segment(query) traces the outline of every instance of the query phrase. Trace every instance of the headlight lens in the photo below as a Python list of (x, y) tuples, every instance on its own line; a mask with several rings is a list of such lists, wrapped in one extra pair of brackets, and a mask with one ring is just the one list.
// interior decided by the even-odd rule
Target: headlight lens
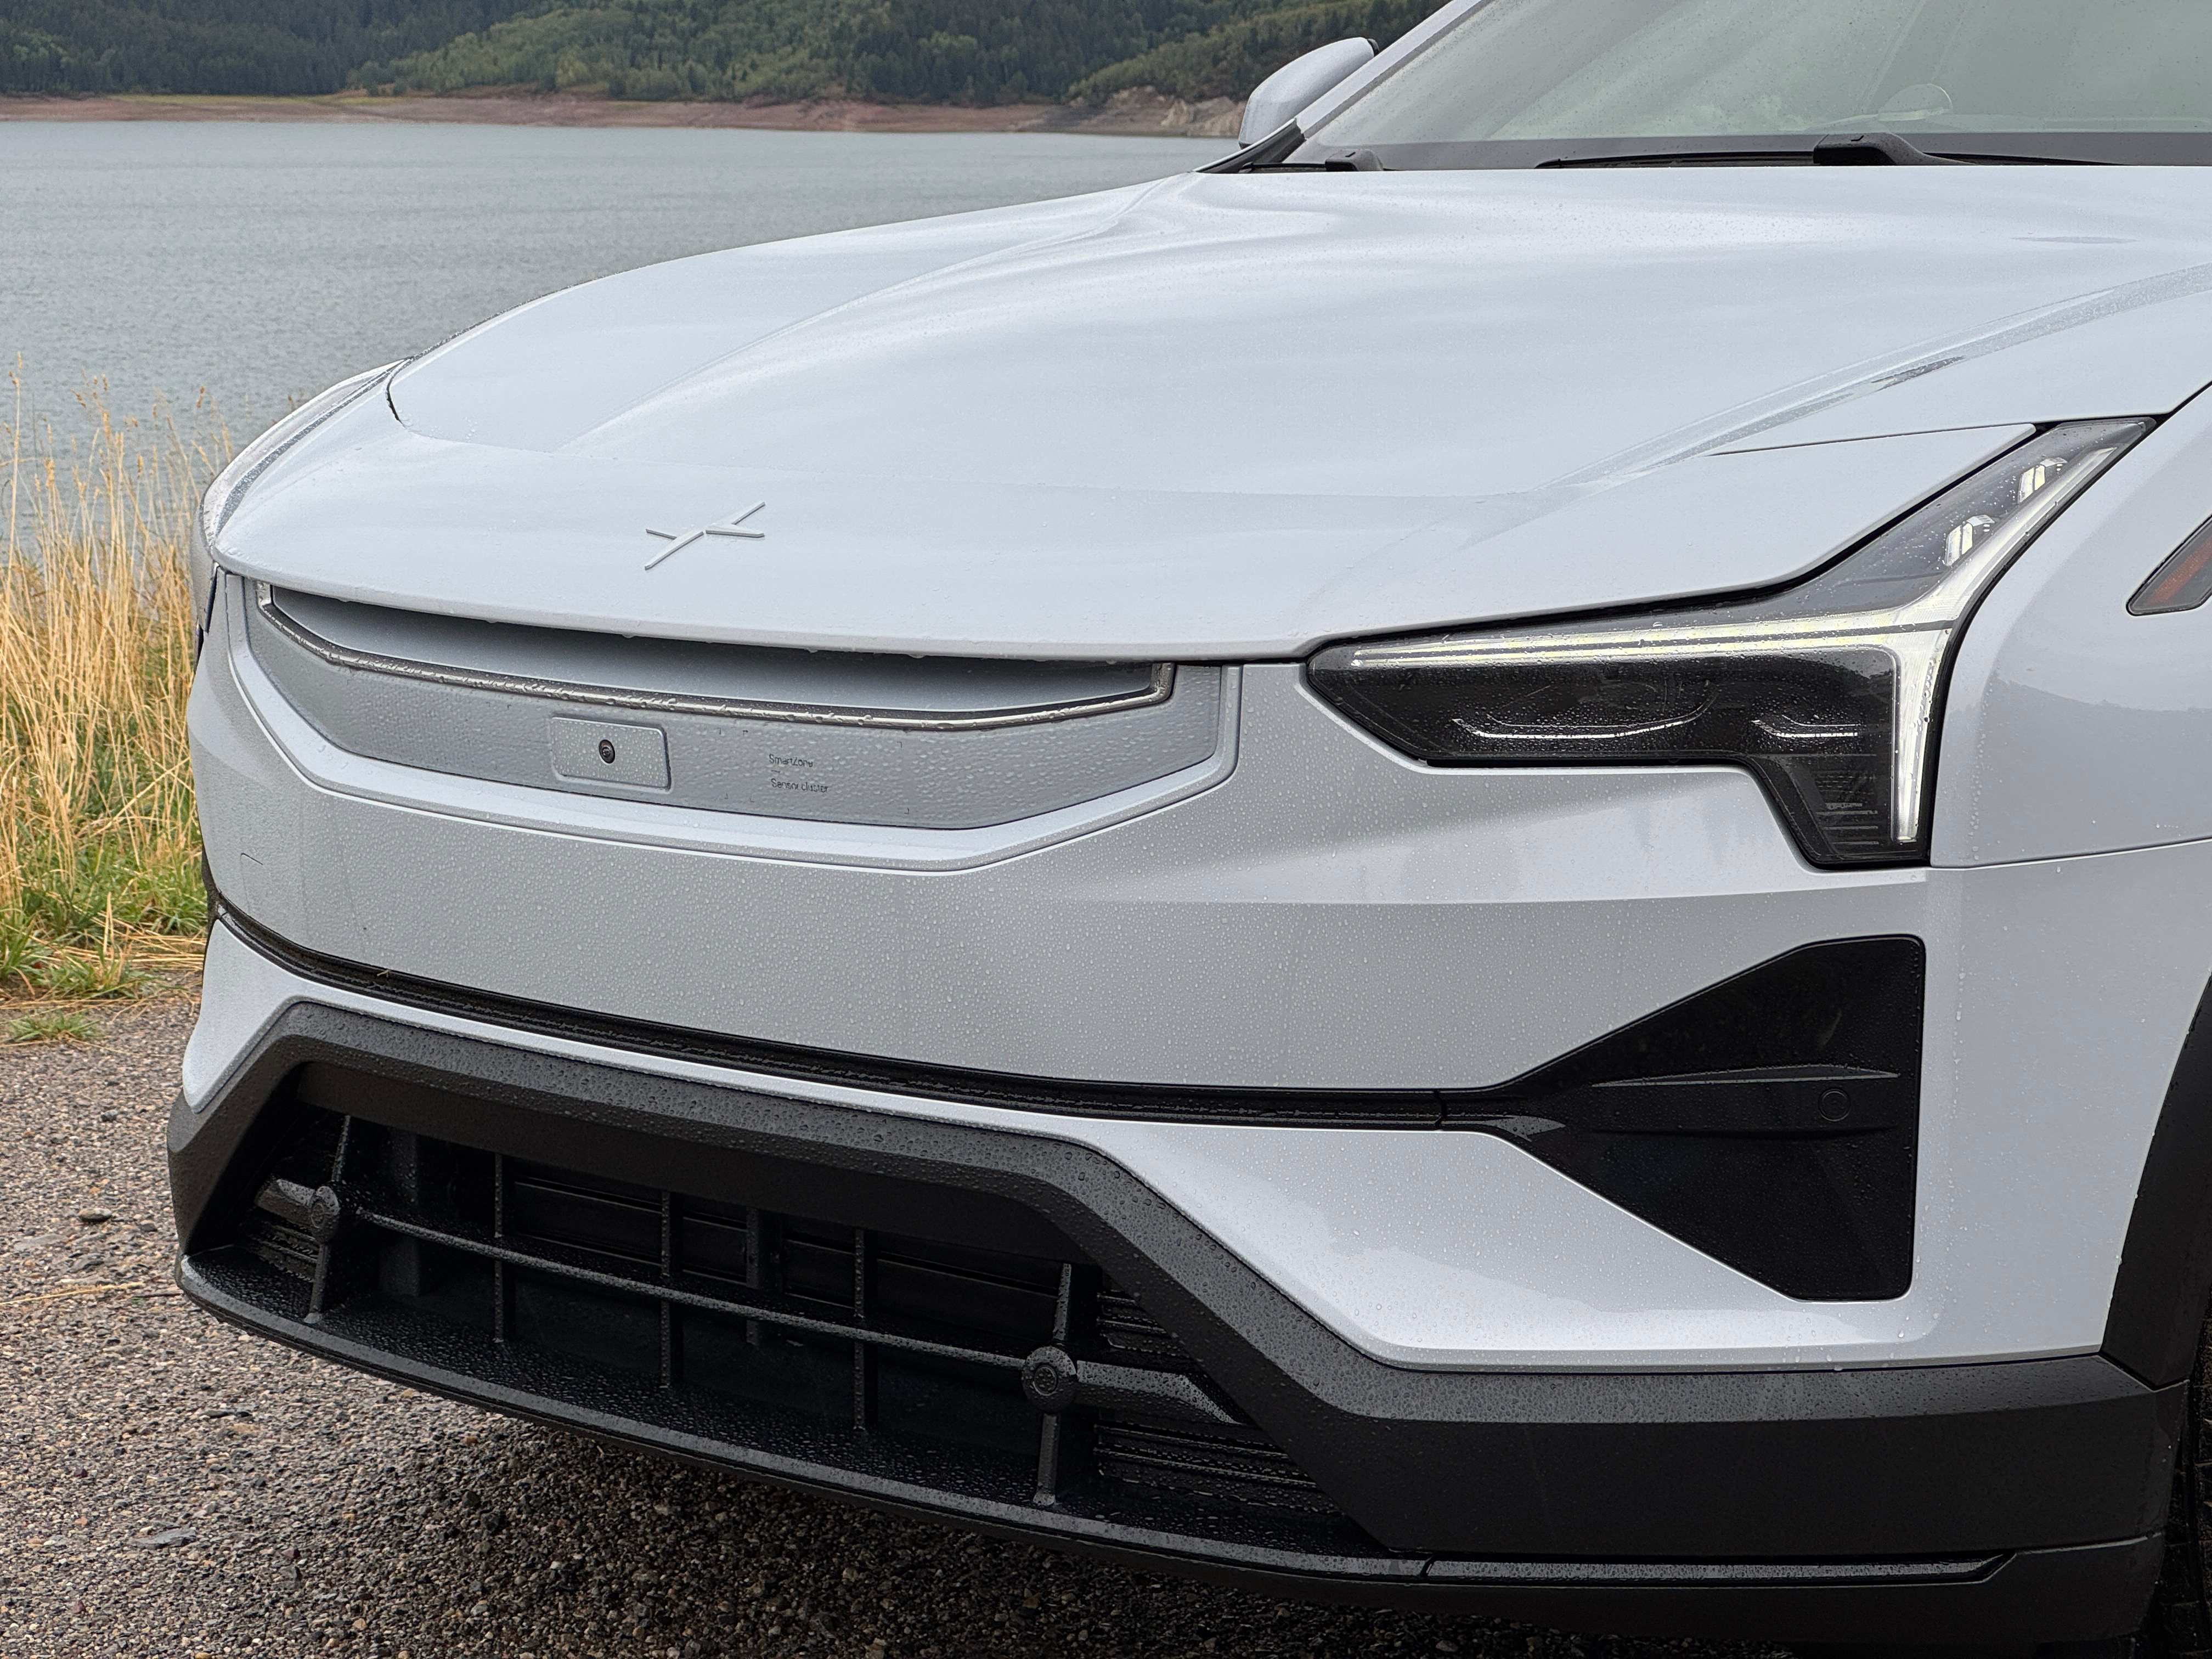
[(1934, 734), (1945, 672), (1960, 631), (1990, 583), (2067, 504), (2152, 428), (2148, 420), (2075, 422), (2048, 430), (1972, 475), (1809, 580), (1772, 598), (1675, 611), (1332, 647), (1309, 665), (1315, 690), (1356, 722), (1408, 754), (1437, 765), (1741, 764), (1760, 779), (1810, 860), (1823, 866), (1911, 861), (1924, 856)]

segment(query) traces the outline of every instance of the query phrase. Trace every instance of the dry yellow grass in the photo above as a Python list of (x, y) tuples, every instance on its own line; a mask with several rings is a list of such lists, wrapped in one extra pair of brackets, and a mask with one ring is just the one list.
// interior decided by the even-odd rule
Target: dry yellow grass
[(185, 562), (190, 520), (200, 491), (227, 457), (228, 445), (213, 419), (117, 419), (97, 395), (85, 398), (86, 434), (65, 441), (18, 418), (7, 432), (8, 467), (0, 507), (8, 532), (0, 568), (0, 992), (55, 1000), (122, 994), (144, 987), (149, 975), (192, 963), (206, 923), (184, 728), (192, 635)]

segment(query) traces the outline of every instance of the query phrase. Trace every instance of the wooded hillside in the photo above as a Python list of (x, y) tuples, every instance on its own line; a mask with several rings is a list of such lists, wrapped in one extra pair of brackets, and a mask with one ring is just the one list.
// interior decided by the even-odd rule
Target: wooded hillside
[(522, 9), (530, 0), (0, 0), (0, 92), (295, 94), (337, 91), (362, 64), (426, 51)]
[(598, 91), (622, 100), (794, 98), (834, 94), (884, 101), (980, 104), (1103, 98), (1127, 87), (1150, 86), (1182, 97), (1242, 96), (1259, 78), (1309, 46), (1353, 33), (1386, 43), (1432, 10), (1440, 0), (625, 0), (579, 4), (531, 0), (0, 0), (0, 92), (329, 93), (349, 85), (401, 93), (437, 93), (491, 86)]

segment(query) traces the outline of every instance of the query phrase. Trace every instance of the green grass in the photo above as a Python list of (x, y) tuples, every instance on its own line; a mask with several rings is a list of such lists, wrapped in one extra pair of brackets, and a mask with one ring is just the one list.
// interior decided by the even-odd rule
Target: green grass
[(77, 954), (45, 956), (22, 972), (21, 975), (33, 991), (59, 1000), (83, 1000), (133, 996), (153, 989), (158, 975), (121, 956)]
[(82, 1013), (71, 1011), (53, 1011), (15, 1018), (9, 1022), (1, 1040), (11, 1045), (46, 1042), (88, 1042), (99, 1041), (102, 1033)]
[(199, 492), (228, 450), (212, 420), (197, 438), (167, 419), (116, 420), (93, 398), (86, 399), (92, 435), (71, 447), (18, 424), (6, 431), (5, 545), (0, 551), (0, 994), (64, 1000), (132, 994), (195, 961), (207, 922), (183, 723), (191, 677), (191, 607), (184, 560), (188, 526)]

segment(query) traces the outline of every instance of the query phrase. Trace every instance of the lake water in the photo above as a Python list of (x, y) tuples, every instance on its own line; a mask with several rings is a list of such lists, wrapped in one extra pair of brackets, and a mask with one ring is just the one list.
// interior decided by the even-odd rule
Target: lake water
[(112, 408), (143, 412), (158, 398), (181, 410), (205, 391), (240, 441), (299, 400), (349, 372), (416, 352), (475, 322), (539, 295), (625, 268), (731, 246), (1103, 189), (1184, 171), (1227, 153), (1225, 142), (1037, 134), (887, 134), (433, 125), (0, 122), (0, 367), (21, 360), (27, 406), (66, 429), (88, 380), (104, 376)]

